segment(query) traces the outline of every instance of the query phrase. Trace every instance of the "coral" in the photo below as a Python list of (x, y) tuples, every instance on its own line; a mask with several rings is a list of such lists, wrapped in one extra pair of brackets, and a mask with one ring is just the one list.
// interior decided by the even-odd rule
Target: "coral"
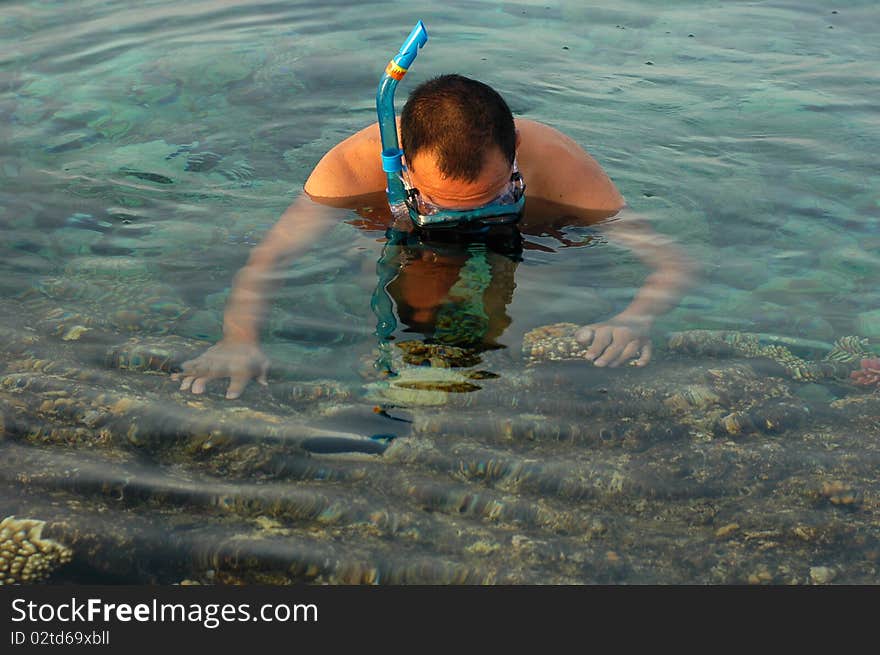
[(852, 509), (858, 508), (862, 503), (864, 499), (863, 493), (844, 482), (837, 480), (832, 480), (823, 482), (816, 495), (818, 501), (826, 501), (835, 506)]
[(589, 346), (582, 344), (575, 339), (575, 333), (580, 327), (573, 323), (557, 323), (536, 328), (525, 334), (523, 341), (523, 355), (530, 364), (543, 361), (555, 361), (575, 359), (584, 359)]
[(880, 387), (880, 357), (861, 359), (859, 370), (851, 372), (850, 379), (856, 384), (860, 386), (876, 386)]
[(825, 361), (851, 362), (870, 356), (871, 352), (867, 349), (868, 339), (856, 336), (844, 336), (837, 340), (834, 344), (831, 351), (824, 358)]
[(0, 585), (38, 582), (48, 576), (54, 569), (70, 561), (72, 557), (72, 550), (59, 543), (42, 537), (41, 533), (46, 524), (42, 521), (30, 519), (17, 519), (12, 515), (0, 522)]
[(793, 354), (787, 345), (799, 345), (798, 340), (770, 335), (733, 331), (698, 330), (670, 333), (667, 343), (668, 348), (674, 352), (681, 352), (701, 356), (739, 356), (749, 358), (766, 358), (778, 364), (789, 378), (799, 381), (814, 381), (829, 378), (845, 378), (851, 370), (858, 353), (863, 353), (866, 340), (852, 336), (844, 337), (837, 341), (822, 361), (812, 361), (803, 359)]
[(198, 352), (193, 347), (192, 342), (173, 336), (168, 336), (163, 338), (148, 338), (134, 337), (121, 344), (117, 344), (106, 351), (104, 359), (105, 366), (124, 370), (143, 371), (170, 372), (178, 370), (181, 363)]
[(719, 435), (742, 435), (762, 432), (769, 434), (780, 433), (803, 424), (809, 420), (811, 411), (804, 405), (784, 399), (772, 399), (766, 403), (748, 410), (734, 412), (718, 418), (713, 430)]
[(464, 393), (479, 390), (479, 386), (470, 382), (466, 376), (447, 368), (427, 367), (400, 368), (395, 376), (383, 381), (369, 384), (366, 388), (366, 397), (374, 402), (391, 403), (401, 406), (429, 406), (447, 404), (449, 393)]
[(443, 344), (430, 344), (417, 340), (397, 341), (395, 345), (403, 352), (403, 361), (408, 364), (417, 366), (422, 365), (428, 365), (441, 368), (462, 367), (467, 367), (475, 365), (481, 362), (479, 354), (472, 349)]

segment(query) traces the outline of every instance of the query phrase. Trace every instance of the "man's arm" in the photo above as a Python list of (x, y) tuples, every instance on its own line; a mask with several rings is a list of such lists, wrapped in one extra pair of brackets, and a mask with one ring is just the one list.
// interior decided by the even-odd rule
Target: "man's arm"
[(236, 275), (224, 316), (223, 334), (225, 340), (257, 343), (262, 322), (267, 312), (267, 297), (275, 290), (281, 277), (279, 271), (290, 264), (291, 260), (304, 253), (332, 226), (332, 210), (326, 206), (316, 203), (305, 194), (291, 204), (252, 252), (246, 264)]
[(652, 352), (649, 335), (655, 319), (673, 308), (686, 289), (692, 284), (697, 270), (696, 264), (670, 238), (657, 234), (645, 219), (632, 215), (626, 207), (615, 219), (595, 226), (611, 241), (628, 248), (652, 271), (628, 307), (608, 321), (585, 326), (576, 333), (576, 339), (589, 346), (586, 356), (596, 365), (614, 367), (634, 358), (636, 366), (643, 366), (649, 362)]
[(229, 377), (230, 382), (226, 395), (229, 399), (238, 398), (252, 377), (265, 386), (269, 363), (259, 346), (261, 328), (268, 310), (268, 300), (282, 278), (279, 271), (304, 252), (332, 226), (333, 210), (312, 200), (303, 193), (282, 215), (251, 254), (246, 264), (236, 275), (224, 315), (222, 340), (198, 357), (183, 363), (181, 373), (173, 375), (173, 379), (182, 379), (180, 390), (201, 394), (211, 380)]
[(251, 254), (247, 263), (236, 275), (224, 315), (223, 338), (199, 357), (183, 363), (181, 373), (173, 375), (173, 379), (182, 379), (180, 389), (198, 394), (203, 393), (208, 382), (220, 378), (231, 378), (226, 397), (237, 398), (252, 378), (265, 385), (269, 363), (259, 346), (260, 331), (268, 309), (268, 300), (281, 278), (278, 271), (304, 252), (333, 225), (333, 207), (347, 206), (343, 199), (367, 194), (385, 189), (385, 177), (380, 164), (381, 141), (377, 124), (373, 124), (342, 141), (324, 155), (305, 183), (305, 191), (282, 215)]
[[(531, 192), (551, 202), (564, 205), (568, 213), (584, 224), (596, 227), (613, 242), (627, 247), (652, 271), (630, 305), (621, 313), (605, 322), (585, 326), (577, 332), (576, 339), (589, 346), (586, 356), (598, 366), (616, 366), (634, 359), (637, 366), (646, 365), (651, 357), (650, 330), (656, 317), (670, 310), (690, 284), (696, 269), (694, 262), (670, 239), (653, 232), (647, 220), (631, 214), (623, 197), (598, 163), (573, 140), (552, 127), (531, 121), (517, 121), (522, 136), (522, 159), (533, 170), (528, 177)], [(595, 221), (603, 214), (608, 220)]]

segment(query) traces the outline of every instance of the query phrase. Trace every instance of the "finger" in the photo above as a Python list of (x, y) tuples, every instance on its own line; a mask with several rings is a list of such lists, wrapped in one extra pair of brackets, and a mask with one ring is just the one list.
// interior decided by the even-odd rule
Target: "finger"
[(250, 378), (247, 376), (233, 376), (230, 380), (230, 384), (227, 391), (226, 396), (227, 399), (237, 399), (241, 394), (248, 383)]
[(592, 343), (585, 355), (586, 358), (591, 361), (595, 360), (612, 342), (612, 335), (610, 330), (597, 330), (594, 335)]
[(574, 337), (576, 341), (584, 345), (588, 345), (592, 342), (595, 332), (592, 327), (588, 326), (584, 326), (575, 332)]
[(171, 373), (170, 378), (175, 381), (182, 380), (183, 378), (193, 376), (192, 372), (182, 370), (183, 369), (177, 370)]
[(216, 378), (218, 376), (203, 376), (196, 378), (192, 385), (192, 393), (197, 394), (201, 394), (205, 391), (207, 383)]
[(257, 380), (258, 383), (264, 386), (268, 386), (267, 374), (269, 367), (269, 362), (267, 361), (261, 365), (259, 377), (258, 375)]
[(635, 362), (635, 366), (644, 366), (650, 361), (652, 354), (652, 344), (648, 341), (641, 349), (641, 355), (637, 361)]
[(189, 390), (195, 378), (194, 376), (188, 376), (184, 378), (179, 389), (181, 391), (185, 391)]
[(208, 372), (207, 369), (200, 360), (202, 359), (200, 357), (195, 359), (186, 361), (181, 364), (181, 374), (184, 376), (190, 376), (197, 377)]
[(600, 357), (596, 358), (593, 362), (595, 366), (603, 367), (612, 363), (617, 359), (623, 350), (623, 346), (614, 341), (604, 350)]
[(612, 367), (616, 367), (638, 356), (639, 354), (639, 342), (634, 340), (628, 343), (623, 349), (621, 353), (610, 365)]

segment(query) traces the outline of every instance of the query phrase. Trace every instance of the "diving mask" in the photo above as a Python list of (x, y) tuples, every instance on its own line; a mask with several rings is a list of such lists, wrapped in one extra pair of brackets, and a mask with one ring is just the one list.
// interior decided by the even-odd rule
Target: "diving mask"
[(444, 208), (432, 203), (424, 198), (417, 189), (413, 187), (405, 169), (401, 173), (400, 178), (406, 193), (405, 202), (412, 221), (417, 226), (423, 228), (453, 228), (464, 225), (482, 227), (512, 224), (518, 222), (521, 216), (525, 201), (525, 182), (515, 164), (509, 181), (503, 191), (490, 202), (475, 208), (463, 210), (453, 210)]

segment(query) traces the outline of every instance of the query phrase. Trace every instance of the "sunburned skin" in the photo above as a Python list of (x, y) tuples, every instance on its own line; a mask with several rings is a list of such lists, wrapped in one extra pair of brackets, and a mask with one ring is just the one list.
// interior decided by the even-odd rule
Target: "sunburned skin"
[[(528, 119), (517, 119), (515, 123), (517, 134), (517, 164), (528, 186), (527, 195), (591, 211), (619, 212), (626, 202), (599, 164), (571, 139), (552, 127)], [(328, 152), (321, 160), (305, 183), (305, 192), (314, 199), (337, 199), (384, 192), (387, 180), (379, 158), (382, 149), (378, 124), (373, 124), (343, 141)], [(510, 177), (511, 164), (497, 151), (486, 156), (482, 173), (477, 181), (454, 180), (443, 176), (430, 153), (418, 153), (413, 162), (405, 161), (414, 185), (437, 201), (448, 200), (450, 209), (466, 209), (491, 200)]]
[(408, 175), (411, 183), (428, 202), (452, 210), (463, 210), (481, 206), (487, 204), (499, 196), (509, 183), (511, 175), (511, 165), (501, 156), (488, 157), (484, 164), (483, 173), (475, 180), (460, 180), (447, 178), (441, 173), (436, 165), (436, 158), (428, 155), (418, 154), (412, 162), (408, 162)]

